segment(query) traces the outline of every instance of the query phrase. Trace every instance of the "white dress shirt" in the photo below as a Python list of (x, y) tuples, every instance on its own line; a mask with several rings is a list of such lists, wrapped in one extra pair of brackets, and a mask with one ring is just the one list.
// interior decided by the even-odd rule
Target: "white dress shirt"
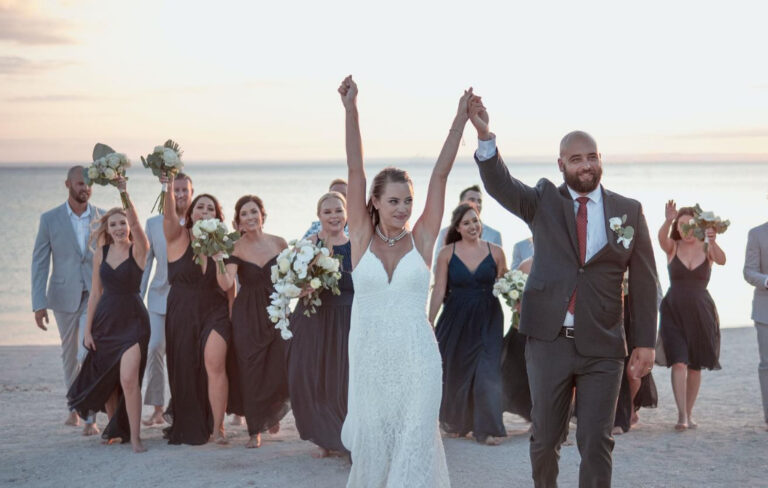
[(87, 206), (85, 211), (79, 216), (73, 211), (67, 200), (66, 204), (66, 208), (79, 245), (81, 254), (85, 256), (85, 253), (87, 242), (90, 232), (90, 217), (91, 215), (90, 206)]
[[(602, 188), (599, 184), (597, 188), (585, 196), (589, 198), (587, 204), (587, 240), (585, 258), (585, 262), (589, 261), (595, 254), (607, 244), (607, 239), (604, 210), (602, 199)], [(476, 154), (478, 161), (485, 161), (493, 157), (496, 153), (497, 149), (494, 135), (488, 140), (478, 140), (478, 147)], [(581, 195), (568, 186), (568, 191), (573, 199), (574, 211), (576, 215), (580, 204), (576, 199)], [(574, 325), (574, 316), (567, 311), (563, 326), (571, 327)]]

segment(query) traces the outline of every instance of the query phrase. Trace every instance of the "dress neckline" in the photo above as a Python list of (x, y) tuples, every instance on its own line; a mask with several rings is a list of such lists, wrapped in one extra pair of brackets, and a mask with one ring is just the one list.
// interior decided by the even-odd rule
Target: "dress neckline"
[(372, 251), (371, 247), (373, 240), (376, 236), (372, 237), (367, 250), (367, 254), (370, 254), (374, 256), (381, 266), (381, 267), (388, 279), (387, 283), (388, 287), (391, 284), (400, 265), (403, 260), (416, 249), (415, 242), (413, 238), (412, 231), (410, 234), (411, 246), (410, 250), (403, 254), (397, 261), (392, 271), (392, 275), (390, 276), (381, 258)]

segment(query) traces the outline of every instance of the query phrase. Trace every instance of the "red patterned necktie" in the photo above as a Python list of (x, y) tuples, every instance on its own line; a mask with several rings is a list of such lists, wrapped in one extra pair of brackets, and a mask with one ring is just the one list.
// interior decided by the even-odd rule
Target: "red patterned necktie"
[[(576, 199), (579, 205), (576, 217), (578, 242), (579, 246), (580, 260), (581, 265), (585, 264), (587, 240), (587, 203), (590, 198), (581, 196)], [(568, 311), (573, 315), (575, 310), (576, 289), (574, 289), (568, 305)]]

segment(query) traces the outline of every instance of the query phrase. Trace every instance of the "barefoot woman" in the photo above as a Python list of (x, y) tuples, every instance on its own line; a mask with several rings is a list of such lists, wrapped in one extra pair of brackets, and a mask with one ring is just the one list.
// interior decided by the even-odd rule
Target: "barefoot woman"
[[(140, 438), (141, 386), (150, 334), (149, 316), (138, 292), (149, 245), (140, 224), (133, 203), (129, 200), (128, 209), (112, 208), (99, 221), (99, 226), (93, 238), (101, 247), (93, 251), (93, 266), (92, 289), (89, 298), (84, 345), (89, 351), (80, 372), (68, 393), (69, 406), (85, 419), (92, 412), (106, 410), (110, 421), (101, 437), (107, 440), (119, 438), (126, 443), (129, 439), (136, 453), (145, 451)], [(121, 179), (119, 185), (121, 191), (125, 190), (125, 180)]]
[(191, 228), (197, 220), (215, 218), (224, 221), (219, 202), (211, 195), (203, 194), (196, 197), (187, 210), (182, 227), (176, 208), (174, 193), (170, 191), (166, 193), (163, 225), (167, 243), (168, 275), (170, 286), (167, 302), (166, 339), (168, 374), (171, 398), (165, 418), (173, 425), (164, 430), (170, 444), (187, 444), (198, 445), (208, 442), (212, 433), (216, 443), (226, 443), (223, 424), (228, 392), (228, 382), (225, 368), (227, 345), (231, 332), (227, 296), (217, 283), (217, 267), (212, 257), (208, 257), (201, 265), (195, 264), (191, 244), (192, 237)]

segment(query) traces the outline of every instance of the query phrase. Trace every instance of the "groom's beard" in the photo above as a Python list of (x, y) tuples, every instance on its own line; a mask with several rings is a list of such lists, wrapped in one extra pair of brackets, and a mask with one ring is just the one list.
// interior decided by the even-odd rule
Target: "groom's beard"
[[(600, 182), (602, 174), (602, 166), (597, 166), (584, 169), (572, 174), (568, 173), (567, 171), (563, 171), (565, 181), (568, 186), (578, 193), (590, 193), (596, 189)], [(583, 180), (581, 176), (585, 174), (591, 177)]]

